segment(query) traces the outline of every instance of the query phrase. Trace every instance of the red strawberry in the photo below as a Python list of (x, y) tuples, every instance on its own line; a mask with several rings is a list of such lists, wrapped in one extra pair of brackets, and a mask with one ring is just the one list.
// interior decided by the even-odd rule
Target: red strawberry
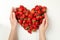
[(29, 26), (28, 25), (25, 29), (24, 27), (25, 30), (29, 30)]
[(20, 15), (16, 10), (15, 15)]
[(40, 19), (43, 19), (44, 17), (45, 16), (40, 16)]
[(39, 10), (39, 6), (37, 6), (39, 5), (35, 6), (35, 10)]
[(24, 26), (24, 24), (20, 24), (22, 25), (23, 28)]
[(23, 22), (23, 20), (18, 20), (18, 21), (21, 25)]
[(34, 14), (35, 12), (34, 8), (31, 10), (31, 14)]
[(32, 16), (36, 16), (35, 17), (39, 14), (36, 13)]
[(32, 21), (31, 20), (27, 20), (27, 22), (30, 26), (32, 23)]
[(24, 13), (22, 12), (16, 12), (20, 14), (18, 15), (22, 15)]
[(37, 30), (37, 26), (35, 25), (33, 25), (33, 31), (36, 31)]
[(30, 26), (30, 30), (33, 30), (33, 26)]
[(35, 22), (36, 20), (36, 18), (32, 18), (32, 22)]
[(20, 16), (20, 19), (26, 18), (25, 17), (24, 13), (23, 15)]
[(40, 20), (40, 16), (36, 16), (36, 19), (39, 20)]
[(27, 9), (25, 7), (23, 13), (26, 13)]
[(31, 19), (34, 20), (36, 20), (36, 18)]
[(26, 16), (23, 14), (22, 17), (23, 18)]
[(40, 14), (41, 14), (41, 10), (38, 10), (37, 13)]
[(42, 6), (42, 11), (43, 13), (46, 12), (47, 8), (44, 6), (43, 8)]
[(31, 35), (32, 31), (33, 30), (28, 30), (28, 34), (29, 32)]
[(26, 11), (25, 14), (25, 16), (28, 16), (29, 15), (29, 11)]
[(30, 26), (29, 30), (27, 31), (30, 33), (32, 33), (33, 27), (34, 26)]
[(34, 26), (35, 24), (37, 27), (38, 23), (39, 22), (34, 22)]
[(28, 20), (23, 20), (23, 23), (26, 23), (27, 21)]
[(32, 18), (32, 15), (30, 14), (27, 16), (30, 18)]
[(24, 25), (24, 27), (25, 29), (28, 25), (26, 22)]
[(24, 10), (24, 6), (21, 5), (19, 9), (19, 11), (23, 11)]

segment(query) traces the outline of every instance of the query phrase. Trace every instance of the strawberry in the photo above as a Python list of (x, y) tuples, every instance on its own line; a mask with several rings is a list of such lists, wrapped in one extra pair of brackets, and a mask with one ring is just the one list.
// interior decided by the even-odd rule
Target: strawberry
[(20, 19), (24, 19), (25, 17), (24, 13), (23, 15), (20, 16)]
[(36, 12), (39, 14), (41, 14), (41, 11), (39, 10)]
[(26, 13), (27, 9), (25, 7), (23, 13)]
[(34, 22), (34, 26), (35, 24), (37, 27), (38, 23), (39, 22)]
[(40, 16), (40, 19), (43, 19), (44, 17), (45, 16)]
[(32, 14), (31, 16), (29, 13), (28, 18), (32, 18)]
[(39, 20), (40, 18), (39, 14), (37, 17), (36, 15), (36, 19)]
[(30, 26), (29, 30), (27, 31), (30, 33), (32, 33), (33, 27), (34, 26)]
[(33, 30), (28, 30), (28, 34), (29, 32), (31, 35), (32, 31)]
[(35, 12), (34, 8), (31, 10), (31, 14), (34, 14)]
[(24, 25), (24, 27), (25, 29), (28, 25), (26, 22)]
[(26, 23), (27, 21), (28, 20), (23, 20), (23, 23)]
[(36, 17), (38, 14), (36, 13), (32, 16)]
[(35, 10), (39, 10), (39, 6), (37, 6), (39, 5), (35, 6)]
[(22, 17), (23, 18), (26, 16), (23, 14)]
[(21, 5), (19, 9), (17, 10), (22, 11), (24, 10), (24, 6)]
[(25, 14), (25, 16), (28, 16), (29, 15), (29, 11), (26, 11)]
[(31, 20), (27, 20), (27, 23), (30, 25), (32, 25), (32, 21)]
[(35, 22), (36, 20), (36, 18), (32, 18), (32, 22)]
[(43, 8), (42, 6), (42, 11), (43, 13), (46, 12), (47, 8), (44, 6)]
[(24, 29), (29, 30), (29, 26), (28, 26)]
[(36, 31), (37, 30), (37, 26), (35, 25), (33, 25), (33, 30), (31, 31)]
[(33, 26), (30, 26), (30, 30), (33, 30)]
[(18, 21), (21, 25), (23, 22), (23, 20), (18, 20)]
[(22, 12), (16, 12), (20, 14), (18, 15), (22, 15), (24, 13)]

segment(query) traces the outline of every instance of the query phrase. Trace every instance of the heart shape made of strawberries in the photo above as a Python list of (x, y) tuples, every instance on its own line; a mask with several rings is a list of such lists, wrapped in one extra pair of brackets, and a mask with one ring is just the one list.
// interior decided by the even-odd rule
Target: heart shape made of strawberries
[(26, 30), (30, 33), (32, 33), (32, 31), (36, 31), (39, 27), (39, 26), (42, 22), (44, 18), (44, 13), (46, 13), (47, 7), (39, 5), (37, 5), (33, 8), (31, 9), (33, 10), (28, 10), (27, 8), (22, 5), (21, 5), (17, 8), (16, 9), (14, 12), (16, 16), (16, 18), (19, 24)]

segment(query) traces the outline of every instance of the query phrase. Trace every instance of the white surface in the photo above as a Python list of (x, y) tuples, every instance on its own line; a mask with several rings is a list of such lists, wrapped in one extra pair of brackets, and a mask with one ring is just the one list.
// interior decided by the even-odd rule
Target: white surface
[[(60, 40), (60, 3), (59, 5), (60, 1), (60, 0), (0, 0), (0, 40), (8, 40), (9, 32), (10, 34), (10, 25), (9, 18), (11, 10), (12, 7), (16, 7), (20, 5), (21, 4), (28, 8), (29, 9), (33, 8), (34, 6), (38, 4), (47, 6), (48, 8), (48, 12), (47, 12), (49, 19), (49, 24), (48, 29), (46, 35), (47, 40)], [(39, 40), (39, 32), (38, 31), (34, 33), (30, 34), (26, 33), (28, 32), (26, 31), (21, 27), (20, 26), (18, 30), (19, 40)]]

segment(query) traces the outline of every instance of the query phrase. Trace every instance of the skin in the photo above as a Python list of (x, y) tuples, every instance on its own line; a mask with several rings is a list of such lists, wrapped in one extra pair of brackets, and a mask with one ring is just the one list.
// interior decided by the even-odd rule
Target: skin
[(47, 14), (43, 14), (45, 15), (45, 18), (44, 18), (42, 23), (39, 28), (39, 40), (46, 40), (45, 32), (46, 32), (48, 25), (48, 21)]
[[(18, 40), (17, 33), (17, 21), (15, 17), (15, 15), (12, 10), (10, 17), (11, 29), (10, 36), (9, 34), (9, 39), (7, 40)], [(43, 14), (45, 15), (45, 18), (44, 18), (42, 23), (39, 28), (39, 40), (46, 40), (45, 33), (48, 26), (48, 23), (47, 14)]]
[(9, 39), (7, 40), (18, 40), (17, 33), (17, 21), (15, 17), (15, 15), (12, 10), (10, 17), (11, 29), (10, 36), (9, 34)]

